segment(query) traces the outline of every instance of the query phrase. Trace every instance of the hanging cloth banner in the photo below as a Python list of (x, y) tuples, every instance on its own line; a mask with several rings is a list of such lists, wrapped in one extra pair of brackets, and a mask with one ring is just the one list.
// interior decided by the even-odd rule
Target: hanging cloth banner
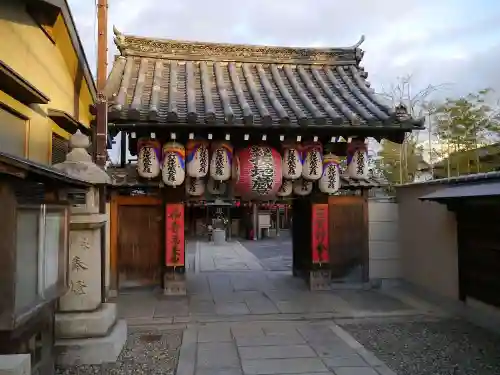
[(329, 257), (328, 214), (328, 204), (313, 204), (311, 212), (312, 220), (312, 234), (311, 238), (312, 252), (312, 264), (318, 264), (329, 263)]
[(185, 266), (185, 251), (184, 228), (184, 206), (182, 203), (166, 204), (166, 218), (165, 222), (166, 228), (166, 255), (165, 259), (167, 267), (180, 267)]

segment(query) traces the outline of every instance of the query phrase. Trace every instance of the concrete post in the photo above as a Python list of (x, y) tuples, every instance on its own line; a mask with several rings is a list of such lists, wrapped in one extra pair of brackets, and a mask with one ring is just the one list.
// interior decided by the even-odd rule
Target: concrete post
[[(101, 231), (106, 229), (107, 215), (99, 213), (99, 192), (96, 185), (86, 192), (84, 201), (71, 207), (69, 250), (69, 292), (60, 299), (58, 312), (55, 319), (55, 327), (57, 363), (62, 365), (85, 364), (99, 364), (109, 362), (115, 362), (125, 343), (127, 335), (127, 326), (124, 320), (117, 321), (116, 305), (111, 303), (101, 303), (101, 267), (106, 267), (101, 262)], [(78, 130), (70, 139), (71, 151), (64, 162), (53, 166), (69, 175), (98, 185), (109, 183), (110, 179), (106, 172), (93, 163), (91, 157), (86, 150), (90, 144), (88, 138)]]

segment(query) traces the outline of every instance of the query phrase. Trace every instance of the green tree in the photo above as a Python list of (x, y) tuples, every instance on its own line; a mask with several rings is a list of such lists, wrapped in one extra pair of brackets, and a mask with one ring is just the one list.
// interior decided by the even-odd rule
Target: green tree
[(418, 166), (422, 159), (422, 147), (418, 145), (416, 136), (409, 136), (403, 144), (394, 143), (384, 139), (381, 144), (382, 148), (378, 153), (378, 157), (376, 161), (376, 167), (383, 175), (391, 185), (413, 182)]
[[(477, 151), (479, 147), (494, 142), (498, 137), (500, 133), (500, 125), (498, 113), (498, 107), (488, 104), (488, 97), (492, 93), (492, 89), (485, 89), (457, 99), (448, 98), (442, 103), (436, 106), (434, 113), (434, 131), (439, 140), (446, 145), (447, 153), (447, 173), (449, 178), (451, 175), (451, 170), (455, 168), (457, 176), (464, 173), (479, 172), (481, 169), (479, 152)], [(475, 155), (474, 170), (471, 171), (470, 158), (466, 157), (467, 151), (476, 150)], [(465, 168), (461, 164), (467, 164)]]

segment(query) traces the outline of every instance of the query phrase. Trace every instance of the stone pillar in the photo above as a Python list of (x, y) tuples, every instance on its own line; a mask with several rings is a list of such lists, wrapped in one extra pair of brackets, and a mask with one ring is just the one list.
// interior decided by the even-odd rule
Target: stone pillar
[[(57, 363), (62, 365), (85, 364), (99, 364), (109, 362), (115, 362), (125, 343), (127, 335), (127, 326), (124, 320), (117, 321), (116, 305), (111, 303), (101, 303), (101, 267), (105, 267), (101, 262), (101, 230), (105, 230), (107, 215), (99, 212), (99, 189), (95, 186), (87, 191), (80, 204), (73, 205), (71, 209), (69, 244), (69, 290), (59, 301), (59, 308), (55, 318), (55, 327)], [(71, 152), (67, 156), (66, 161), (53, 166), (73, 177), (81, 179), (97, 185), (109, 183), (110, 179), (106, 172), (93, 163), (90, 156), (86, 150), (90, 145), (88, 137), (77, 131), (70, 139)]]

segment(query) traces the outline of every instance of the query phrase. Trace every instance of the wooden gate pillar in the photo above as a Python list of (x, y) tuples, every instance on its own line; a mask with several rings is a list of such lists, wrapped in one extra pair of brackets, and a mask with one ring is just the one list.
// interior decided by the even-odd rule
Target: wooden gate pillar
[(310, 216), (311, 235), (310, 239), (311, 245), (311, 253), (312, 266), (309, 273), (309, 285), (311, 290), (330, 290), (331, 274), (329, 260), (329, 210), (328, 203), (311, 203)]
[(306, 279), (311, 290), (326, 290), (330, 288), (331, 275), (329, 261), (329, 226), (328, 203), (318, 203), (307, 198), (299, 198), (294, 200), (293, 207), (292, 239), (293, 253), (293, 272), (294, 276), (300, 276)]

